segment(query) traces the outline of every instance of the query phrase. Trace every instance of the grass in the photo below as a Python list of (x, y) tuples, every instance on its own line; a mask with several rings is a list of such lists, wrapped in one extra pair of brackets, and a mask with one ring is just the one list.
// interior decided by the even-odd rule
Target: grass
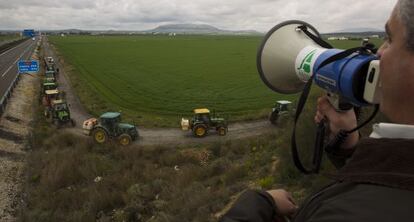
[[(293, 96), (278, 95), (269, 90), (262, 82), (258, 76), (255, 65), (257, 48), (262, 38), (257, 37), (191, 36), (167, 37), (163, 36), (71, 36), (67, 37), (50, 37), (50, 39), (64, 57), (66, 62), (72, 65), (71, 80), (87, 109), (96, 115), (109, 110), (121, 110), (127, 118), (132, 119), (139, 124), (149, 126), (175, 126), (182, 115), (190, 115), (193, 109), (199, 107), (206, 107), (215, 110), (233, 120), (246, 119), (255, 119), (266, 116), (276, 99), (293, 99)], [(257, 112), (262, 114), (257, 117)]]
[[(275, 139), (277, 134), (264, 135), (260, 137), (205, 145), (176, 146), (172, 145), (158, 146), (133, 146), (122, 148), (111, 144), (102, 146), (95, 144), (88, 138), (77, 136), (67, 132), (55, 132), (44, 120), (39, 109), (39, 117), (35, 122), (35, 130), (30, 143), (33, 149), (28, 159), (25, 193), (27, 194), (26, 207), (21, 210), (20, 221), (181, 221), (216, 221), (221, 212), (234, 196), (248, 188), (274, 188), (281, 185), (276, 176), (277, 172), (272, 166), (282, 148)], [(269, 175), (273, 175), (271, 179), (266, 179)]]
[(0, 35), (0, 43), (4, 41), (12, 40), (16, 40), (22, 38), (18, 35)]

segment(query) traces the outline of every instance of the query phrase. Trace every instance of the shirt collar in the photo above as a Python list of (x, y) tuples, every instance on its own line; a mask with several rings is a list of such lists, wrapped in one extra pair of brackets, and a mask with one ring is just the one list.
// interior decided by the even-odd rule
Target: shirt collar
[(373, 131), (370, 136), (372, 138), (391, 138), (410, 139), (414, 139), (414, 125), (393, 124), (391, 123), (379, 123), (373, 125)]

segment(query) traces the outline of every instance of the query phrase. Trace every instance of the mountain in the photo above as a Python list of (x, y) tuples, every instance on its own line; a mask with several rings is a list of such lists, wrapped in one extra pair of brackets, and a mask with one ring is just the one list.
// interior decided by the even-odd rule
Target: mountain
[(213, 26), (204, 24), (171, 24), (169, 25), (162, 25), (157, 27), (157, 28), (145, 31), (145, 32), (154, 33), (167, 34), (171, 33), (182, 34), (193, 34), (214, 35), (259, 35), (263, 34), (253, 30), (238, 30), (240, 31), (225, 30), (219, 29)]
[(169, 25), (165, 25), (159, 26), (156, 28), (148, 31), (154, 32), (165, 33), (197, 33), (201, 34), (210, 33), (215, 33), (220, 31), (221, 30), (213, 26), (201, 24), (200, 25), (194, 24), (171, 24)]
[(161, 34), (168, 35), (175, 34), (204, 35), (264, 35), (264, 33), (261, 33), (254, 30), (223, 30), (210, 25), (204, 24), (170, 24), (168, 25), (162, 25), (157, 27), (153, 29), (140, 31), (132, 30), (84, 30), (76, 29), (54, 30), (40, 30), (44, 33), (53, 34), (58, 34), (65, 33), (63, 34), (98, 35), (123, 35), (146, 34)]

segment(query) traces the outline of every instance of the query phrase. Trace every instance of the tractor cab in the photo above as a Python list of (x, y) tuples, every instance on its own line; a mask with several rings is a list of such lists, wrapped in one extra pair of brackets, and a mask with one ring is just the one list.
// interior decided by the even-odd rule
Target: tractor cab
[(49, 70), (45, 72), (45, 77), (44, 81), (47, 82), (54, 82), (56, 81), (55, 72), (56, 71), (50, 70)]
[(193, 109), (193, 116), (190, 120), (183, 118), (182, 117), (181, 124), (181, 128), (185, 131), (192, 129), (194, 136), (199, 137), (203, 137), (207, 134), (209, 130), (213, 129), (217, 131), (220, 136), (222, 136), (226, 135), (228, 130), (227, 123), (223, 118), (216, 117), (214, 113), (211, 117), (210, 112), (210, 110), (206, 108), (201, 108), (197, 109)]
[(281, 101), (277, 101), (274, 108), (272, 109), (276, 109), (280, 111), (278, 112), (285, 112), (289, 111), (290, 105), (292, 102), (285, 100), (279, 100)]
[(99, 119), (99, 123), (104, 127), (110, 131), (112, 132), (116, 129), (118, 125), (121, 121), (121, 114), (117, 112), (109, 112), (102, 114)]
[(51, 90), (45, 90), (45, 96), (44, 94), (42, 101), (43, 99), (43, 105), (46, 106), (50, 107), (51, 106), (51, 102), (54, 100), (60, 99), (59, 98), (59, 91), (58, 89), (55, 89)]
[(50, 63), (46, 65), (46, 70), (49, 71), (54, 71), (55, 69), (55, 68), (54, 64), (50, 64)]
[(45, 112), (45, 116), (47, 117), (51, 117), (54, 124), (58, 127), (62, 125), (70, 122), (72, 126), (75, 126), (75, 123), (73, 119), (71, 119), (70, 112), (68, 104), (64, 101), (60, 99), (56, 99), (51, 101), (51, 106), (50, 108), (46, 108)]
[(194, 113), (193, 122), (199, 122), (210, 123), (211, 121), (210, 115), (210, 111), (209, 110), (205, 108), (200, 108), (202, 109), (194, 109)]
[(285, 100), (278, 100), (280, 101), (276, 101), (276, 103), (274, 107), (273, 106), (272, 111), (269, 116), (269, 120), (272, 124), (277, 125), (278, 120), (280, 116), (288, 115), (289, 114), (293, 114), (292, 103), (292, 102)]
[(53, 57), (49, 57), (51, 56), (47, 57), (46, 56), (45, 61), (47, 63), (54, 63), (54, 61)]
[(45, 93), (45, 91), (52, 90), (56, 90), (57, 88), (57, 84), (54, 82), (44, 82), (42, 86), (42, 92)]
[(52, 103), (52, 108), (57, 111), (67, 111), (69, 109), (67, 103), (64, 101), (60, 99), (58, 100), (53, 100)]

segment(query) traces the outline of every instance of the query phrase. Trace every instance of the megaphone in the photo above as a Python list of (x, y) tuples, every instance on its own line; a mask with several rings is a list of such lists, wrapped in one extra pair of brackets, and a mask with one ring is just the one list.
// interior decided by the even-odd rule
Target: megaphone
[(360, 106), (379, 103), (379, 61), (377, 56), (369, 50), (360, 50), (345, 57), (333, 61), (328, 64), (323, 64), (328, 60), (344, 52), (344, 50), (324, 47), (314, 39), (316, 38), (320, 39), (320, 35), (316, 29), (306, 22), (296, 20), (292, 20), (278, 24), (268, 32), (259, 48), (257, 56), (257, 68), (261, 78), (266, 85), (271, 89), (276, 92), (284, 94), (291, 94), (301, 92), (306, 82), (312, 78), (317, 85), (330, 93), (338, 95), (344, 98), (353, 105)]

